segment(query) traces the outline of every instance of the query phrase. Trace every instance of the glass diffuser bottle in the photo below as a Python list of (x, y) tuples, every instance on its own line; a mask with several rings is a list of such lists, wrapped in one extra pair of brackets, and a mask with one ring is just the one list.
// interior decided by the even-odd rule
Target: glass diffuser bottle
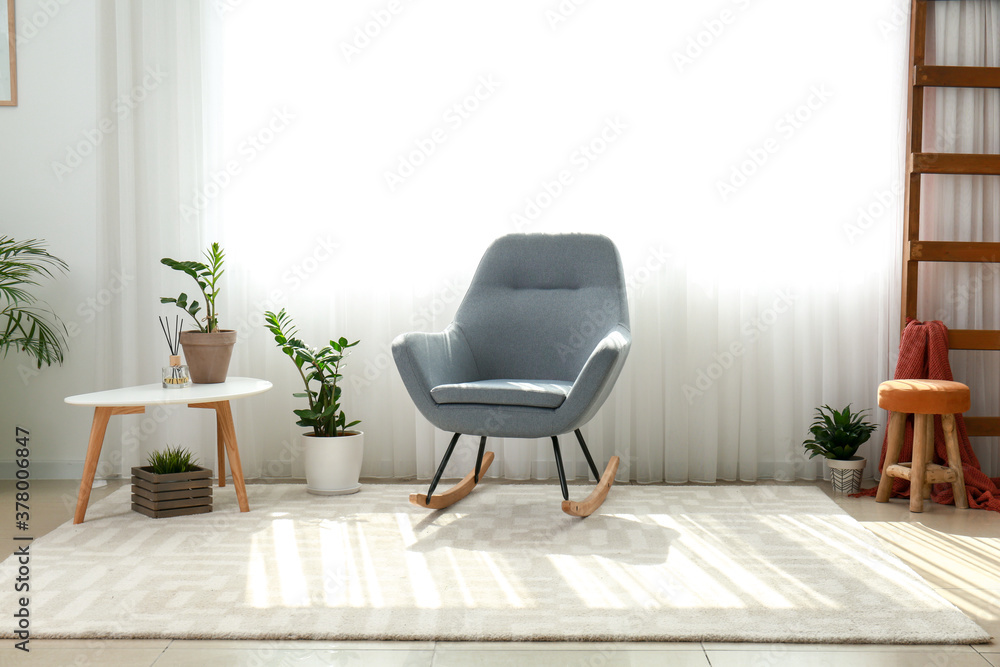
[(188, 366), (181, 363), (179, 352), (179, 336), (181, 323), (178, 316), (172, 332), (169, 321), (161, 317), (159, 320), (170, 350), (169, 365), (162, 368), (161, 379), (163, 388), (181, 388), (192, 385)]
[(170, 355), (169, 360), (170, 365), (162, 368), (162, 386), (165, 388), (178, 388), (190, 386), (191, 382), (188, 366), (180, 363), (180, 355)]

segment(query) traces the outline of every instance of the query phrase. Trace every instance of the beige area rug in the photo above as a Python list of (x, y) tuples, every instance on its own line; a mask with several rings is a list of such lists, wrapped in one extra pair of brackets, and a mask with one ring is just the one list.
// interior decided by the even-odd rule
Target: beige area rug
[[(129, 488), (121, 489), (90, 508), (84, 525), (65, 524), (30, 546), (31, 628), (33, 638), (160, 638), (725, 641), (730, 642), (972, 643), (988, 641), (988, 634), (933, 590), (817, 488), (772, 486), (666, 487), (615, 486), (600, 513), (582, 521), (561, 513), (558, 485), (492, 485), (487, 482), (449, 510), (432, 512), (409, 505), (407, 496), (424, 485), (365, 485), (357, 495), (336, 497), (310, 496), (301, 485), (252, 485), (247, 488), (252, 512), (239, 514), (231, 486), (217, 490), (215, 513), (155, 520), (129, 510)], [(13, 614), (15, 563), (10, 558), (0, 565), (1, 608)], [(590, 487), (573, 485), (572, 496), (582, 498)]]

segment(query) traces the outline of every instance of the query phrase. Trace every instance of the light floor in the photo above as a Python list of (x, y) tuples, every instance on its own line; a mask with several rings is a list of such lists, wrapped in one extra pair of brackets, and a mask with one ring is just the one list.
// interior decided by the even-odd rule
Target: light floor
[[(518, 667), (571, 665), (577, 667), (660, 666), (839, 667), (910, 666), (931, 667), (1000, 666), (1000, 641), (980, 646), (774, 645), (698, 643), (535, 643), (224, 641), (158, 640), (32, 640), (30, 655), (13, 648), (13, 640), (0, 642), (0, 666), (17, 665), (129, 667), (220, 666), (254, 667), (275, 665), (301, 667), (334, 665), (363, 667), (492, 666)], [(891, 550), (941, 593), (994, 636), (1000, 638), (1000, 514), (926, 503), (923, 514), (911, 514), (903, 499), (877, 505), (872, 498), (834, 498), (842, 508), (888, 544)], [(72, 518), (78, 482), (34, 480), (31, 485), (31, 534), (37, 538)], [(14, 483), (0, 480), (0, 558), (13, 553)], [(93, 491), (92, 502), (96, 502), (124, 483), (118, 482)], [(831, 494), (829, 483), (818, 482), (818, 486)]]

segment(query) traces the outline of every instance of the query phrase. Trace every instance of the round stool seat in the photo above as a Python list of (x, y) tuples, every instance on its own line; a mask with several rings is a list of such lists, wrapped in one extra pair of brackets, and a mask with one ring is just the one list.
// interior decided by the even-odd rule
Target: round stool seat
[(888, 380), (878, 386), (878, 404), (881, 408), (894, 412), (917, 414), (931, 414), (938, 415), (964, 413), (972, 407), (969, 387), (961, 383), (952, 381), (921, 379)]

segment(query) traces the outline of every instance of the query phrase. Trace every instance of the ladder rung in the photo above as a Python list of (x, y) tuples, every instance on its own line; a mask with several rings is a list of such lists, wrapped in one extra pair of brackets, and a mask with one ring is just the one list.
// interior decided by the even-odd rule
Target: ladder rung
[(966, 417), (965, 422), (967, 434), (971, 437), (982, 436), (995, 436), (1000, 435), (1000, 417)]
[(947, 262), (1000, 262), (1000, 243), (990, 242), (954, 242), (932, 241), (914, 241), (909, 243), (909, 258), (913, 260)]
[(1000, 330), (949, 329), (949, 339), (948, 343), (949, 349), (956, 350), (1000, 350)]
[(946, 66), (926, 66), (920, 65), (915, 67), (914, 86), (945, 87), (996, 88), (1000, 88), (1000, 67), (968, 67)]
[(909, 156), (909, 169), (911, 173), (1000, 175), (1000, 155), (992, 154), (964, 154), (942, 153), (914, 153)]
[[(947, 483), (954, 482), (957, 478), (956, 472), (947, 467), (936, 464), (928, 463), (925, 467), (924, 479), (926, 483)], [(904, 462), (906, 463), (894, 464), (886, 467), (884, 473), (891, 477), (912, 480), (912, 462)]]

